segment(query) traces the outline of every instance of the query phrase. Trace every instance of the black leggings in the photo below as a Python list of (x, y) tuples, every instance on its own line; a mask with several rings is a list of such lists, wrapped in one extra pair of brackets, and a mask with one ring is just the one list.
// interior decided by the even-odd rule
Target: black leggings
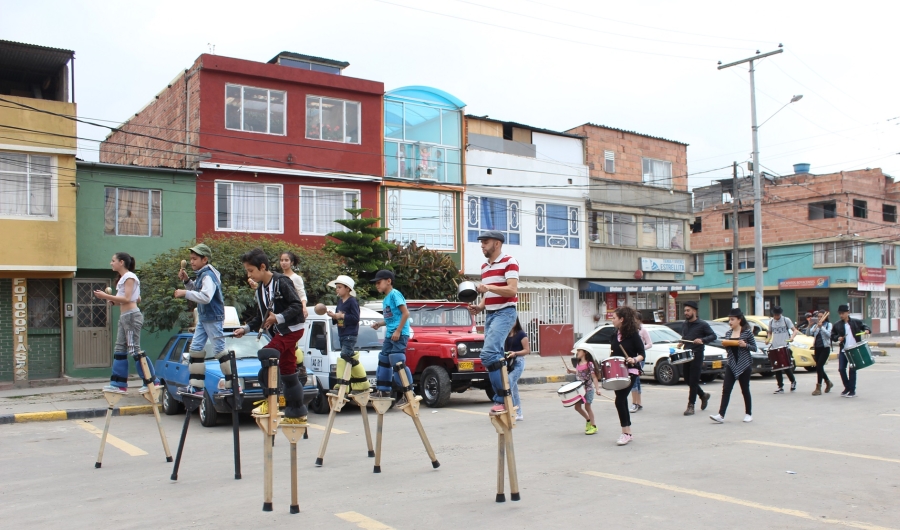
[(724, 376), (724, 381), (722, 389), (722, 397), (719, 411), (719, 415), (724, 418), (729, 402), (732, 391), (736, 380), (739, 382), (744, 400), (745, 408), (745, 412), (748, 416), (752, 414), (752, 407), (750, 391), (750, 377), (752, 373), (752, 367), (749, 367), (736, 379), (730, 368), (726, 368)]
[(615, 404), (620, 421), (621, 427), (630, 427), (631, 425), (629, 408), (628, 407), (628, 396), (635, 381), (639, 376), (632, 374), (630, 376), (631, 384), (627, 387), (623, 389), (615, 391)]
[(831, 353), (831, 347), (815, 347), (814, 359), (816, 364), (817, 380), (817, 384), (821, 385), (823, 381), (830, 382), (829, 378), (825, 372), (825, 365), (827, 362)]

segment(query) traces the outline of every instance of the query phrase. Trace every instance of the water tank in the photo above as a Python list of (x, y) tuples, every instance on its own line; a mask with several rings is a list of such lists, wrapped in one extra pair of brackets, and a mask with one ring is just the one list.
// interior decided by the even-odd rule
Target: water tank
[(809, 173), (810, 165), (809, 163), (798, 163), (793, 165), (793, 169), (795, 174), (805, 174)]

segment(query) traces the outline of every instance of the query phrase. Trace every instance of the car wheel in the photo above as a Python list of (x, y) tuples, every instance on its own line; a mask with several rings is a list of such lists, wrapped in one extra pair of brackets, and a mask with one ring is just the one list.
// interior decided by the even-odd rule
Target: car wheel
[(677, 384), (679, 378), (678, 375), (677, 366), (673, 365), (667, 360), (662, 360), (658, 362), (655, 372), (655, 378), (660, 384), (667, 385), (673, 385)]
[(814, 366), (805, 366), (804, 369), (808, 372), (812, 372), (816, 371), (816, 367)]
[(183, 411), (183, 405), (175, 399), (168, 390), (168, 386), (164, 384), (163, 386), (161, 400), (161, 407), (165, 415), (175, 415)]
[(449, 401), (451, 394), (451, 382), (448, 372), (441, 366), (434, 365), (425, 369), (420, 380), (424, 405), (433, 408), (439, 408), (445, 406)]
[(703, 382), (709, 382), (713, 381), (716, 377), (716, 374), (701, 374), (700, 379)]
[(495, 395), (496, 395), (492, 387), (489, 382), (488, 385), (484, 390), (487, 397), (489, 401), (493, 402)]
[(199, 412), (201, 423), (204, 427), (215, 427), (218, 423), (218, 413), (216, 410), (209, 392), (205, 391), (199, 408)]

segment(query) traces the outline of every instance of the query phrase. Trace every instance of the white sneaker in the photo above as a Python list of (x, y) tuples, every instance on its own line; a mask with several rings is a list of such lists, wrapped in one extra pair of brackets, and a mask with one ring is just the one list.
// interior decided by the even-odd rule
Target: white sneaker
[(743, 422), (748, 423), (753, 421), (752, 415), (748, 414), (744, 416)]
[(621, 434), (617, 441), (617, 445), (622, 446), (627, 445), (632, 439), (632, 435), (623, 433), (624, 434)]
[(719, 414), (714, 414), (716, 415), (711, 415), (709, 416), (711, 420), (719, 424), (724, 423), (724, 418)]
[(516, 417), (516, 421), (522, 421), (524, 420), (524, 416), (522, 414), (518, 414)]

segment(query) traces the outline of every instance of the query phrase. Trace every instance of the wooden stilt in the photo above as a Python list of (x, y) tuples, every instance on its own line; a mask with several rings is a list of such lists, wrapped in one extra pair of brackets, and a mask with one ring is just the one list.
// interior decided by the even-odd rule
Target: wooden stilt
[(264, 461), (264, 498), (263, 511), (272, 511), (273, 485), (273, 452), (274, 436), (278, 427), (279, 420), (278, 401), (277, 391), (278, 387), (278, 358), (270, 358), (265, 361), (268, 370), (267, 381), (268, 386), (267, 409), (267, 414), (253, 414), (254, 418), (263, 433)]
[(414, 392), (411, 390), (410, 383), (407, 378), (404, 363), (400, 362), (394, 365), (399, 368), (398, 373), (405, 391), (407, 402), (399, 408), (412, 418), (416, 428), (423, 443), (434, 468), (438, 468), (440, 464), (437, 459), (428, 439), (420, 420), (418, 412), (419, 404), (422, 396), (415, 396)]
[[(325, 453), (337, 412), (341, 410), (344, 404), (349, 401), (344, 396), (348, 385), (342, 383), (338, 385), (337, 395), (331, 393), (325, 394), (329, 397), (330, 410), (325, 432), (319, 450), (315, 465), (322, 466)], [(349, 381), (352, 366), (349, 362), (346, 362), (342, 378), (343, 381)]]
[(371, 402), (378, 416), (377, 421), (375, 456), (375, 461), (373, 473), (381, 473), (381, 453), (383, 429), (384, 415), (391, 406), (394, 398), (371, 398)]
[(287, 438), (290, 444), (291, 478), (291, 499), (290, 514), (299, 514), (298, 492), (297, 459), (297, 443), (306, 433), (307, 429), (307, 425), (286, 424), (282, 423), (279, 426)]
[(178, 473), (185, 443), (187, 433), (193, 412), (198, 409), (203, 398), (192, 394), (181, 394), (182, 401), (185, 407), (185, 418), (173, 469), (170, 479), (174, 481), (178, 479)]
[(372, 437), (368, 419), (367, 406), (370, 399), (370, 391), (351, 395), (351, 399), (359, 406), (363, 423), (369, 457), (374, 457), (375, 455), (373, 448)]
[(150, 402), (153, 412), (156, 421), (166, 457), (166, 462), (172, 462), (173, 460), (161, 420), (158, 408), (159, 400), (159, 392), (151, 379), (151, 374), (146, 356), (141, 351), (140, 365), (145, 381), (150, 380), (150, 384), (147, 385), (148, 389), (147, 393), (143, 394), (144, 398)]
[(505, 480), (504, 466), (505, 454), (505, 437), (503, 433), (498, 433), (498, 452), (497, 475), (497, 489), (496, 502), (505, 502), (505, 496), (504, 492)]
[(111, 392), (103, 392), (104, 397), (108, 403), (108, 408), (106, 416), (105, 425), (102, 436), (97, 459), (95, 463), (95, 468), (101, 468), (103, 455), (107, 438), (114, 407), (122, 397), (124, 395), (122, 394)]
[(234, 456), (234, 475), (236, 480), (241, 479), (240, 441), (239, 428), (239, 413), (243, 404), (243, 390), (238, 383), (238, 376), (236, 358), (234, 351), (229, 352), (230, 357), (229, 361), (232, 375), (231, 386), (232, 393), (230, 406), (232, 415), (233, 444)]
[(503, 386), (506, 391), (504, 398), (505, 411), (490, 414), (490, 420), (498, 435), (498, 482), (496, 502), (505, 502), (504, 487), (504, 458), (509, 477), (510, 489), (510, 499), (514, 501), (520, 500), (512, 430), (515, 426), (516, 409), (513, 405), (509, 389), (507, 368), (505, 364), (501, 369)]

